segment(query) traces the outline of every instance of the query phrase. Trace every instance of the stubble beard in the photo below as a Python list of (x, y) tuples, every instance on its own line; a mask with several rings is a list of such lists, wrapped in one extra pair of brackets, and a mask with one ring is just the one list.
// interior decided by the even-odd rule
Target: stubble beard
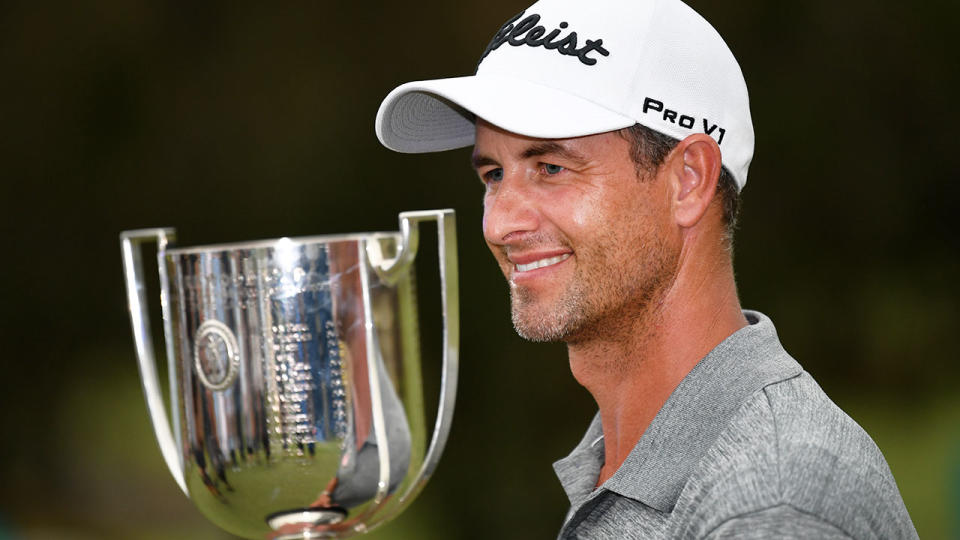
[[(670, 282), (676, 265), (676, 255), (668, 253), (663, 243), (656, 238), (649, 238), (640, 253), (621, 253), (607, 258), (600, 254), (584, 254), (584, 259), (596, 264), (578, 267), (573, 278), (556, 301), (548, 302), (540, 299), (537, 294), (525, 287), (510, 284), (512, 322), (519, 336), (534, 342), (564, 342), (572, 344), (599, 338), (611, 338), (632, 330), (652, 313), (652, 308)], [(632, 264), (612, 263), (611, 259), (617, 261), (632, 261)]]
[(536, 296), (529, 289), (510, 284), (512, 321), (516, 332), (525, 339), (535, 342), (551, 342), (562, 341), (584, 325), (585, 315), (584, 304), (588, 302), (580, 287), (575, 282), (551, 309), (538, 311)]

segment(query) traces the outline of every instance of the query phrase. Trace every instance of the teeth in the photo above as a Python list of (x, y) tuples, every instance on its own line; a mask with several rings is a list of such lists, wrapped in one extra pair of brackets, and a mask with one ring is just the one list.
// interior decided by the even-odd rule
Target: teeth
[(570, 257), (570, 253), (567, 253), (562, 255), (543, 259), (527, 264), (515, 264), (515, 270), (519, 272), (524, 272), (553, 265), (563, 261)]

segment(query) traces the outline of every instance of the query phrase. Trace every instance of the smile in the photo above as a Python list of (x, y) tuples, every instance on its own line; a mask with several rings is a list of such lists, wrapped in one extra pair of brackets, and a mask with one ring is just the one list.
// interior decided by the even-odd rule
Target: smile
[(514, 267), (517, 272), (525, 272), (550, 266), (557, 264), (569, 258), (571, 254), (569, 252), (561, 255), (542, 259), (526, 264), (515, 264)]

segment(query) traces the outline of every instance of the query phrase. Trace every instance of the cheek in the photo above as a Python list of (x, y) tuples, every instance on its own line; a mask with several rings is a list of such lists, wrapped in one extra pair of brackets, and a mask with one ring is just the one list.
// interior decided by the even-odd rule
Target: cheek
[(541, 206), (541, 210), (548, 221), (554, 224), (561, 229), (571, 229), (565, 232), (577, 234), (573, 231), (595, 231), (609, 215), (609, 202), (602, 191), (575, 185), (554, 186), (542, 195), (549, 203)]
[(579, 229), (584, 229), (597, 226), (605, 214), (603, 206), (603, 201), (589, 198), (581, 198), (573, 205), (568, 215), (568, 219), (573, 225)]
[(609, 189), (596, 192), (574, 193), (566, 212), (566, 219), (579, 228), (590, 230), (594, 233), (599, 233), (605, 228), (612, 227), (620, 229), (629, 227), (649, 218), (646, 214), (650, 210), (640, 194), (635, 191), (629, 191)]

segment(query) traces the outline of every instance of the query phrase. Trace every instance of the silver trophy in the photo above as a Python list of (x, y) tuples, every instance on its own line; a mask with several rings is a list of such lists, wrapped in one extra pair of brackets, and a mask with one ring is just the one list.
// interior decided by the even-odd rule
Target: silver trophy
[[(453, 210), (400, 213), (400, 232), (324, 236), (172, 249), (173, 229), (148, 229), (123, 232), (121, 241), (128, 301), (144, 393), (161, 453), (181, 489), (208, 519), (229, 532), (247, 538), (291, 539), (352, 536), (384, 523), (409, 505), (435, 469), (450, 431), (456, 389), (459, 333), (455, 222)], [(419, 221), (437, 221), (444, 332), (439, 406), (429, 445), (422, 387), (414, 263), (417, 254)], [(144, 283), (141, 243), (157, 242), (164, 335), (168, 359), (172, 430), (165, 410), (154, 357)]]

